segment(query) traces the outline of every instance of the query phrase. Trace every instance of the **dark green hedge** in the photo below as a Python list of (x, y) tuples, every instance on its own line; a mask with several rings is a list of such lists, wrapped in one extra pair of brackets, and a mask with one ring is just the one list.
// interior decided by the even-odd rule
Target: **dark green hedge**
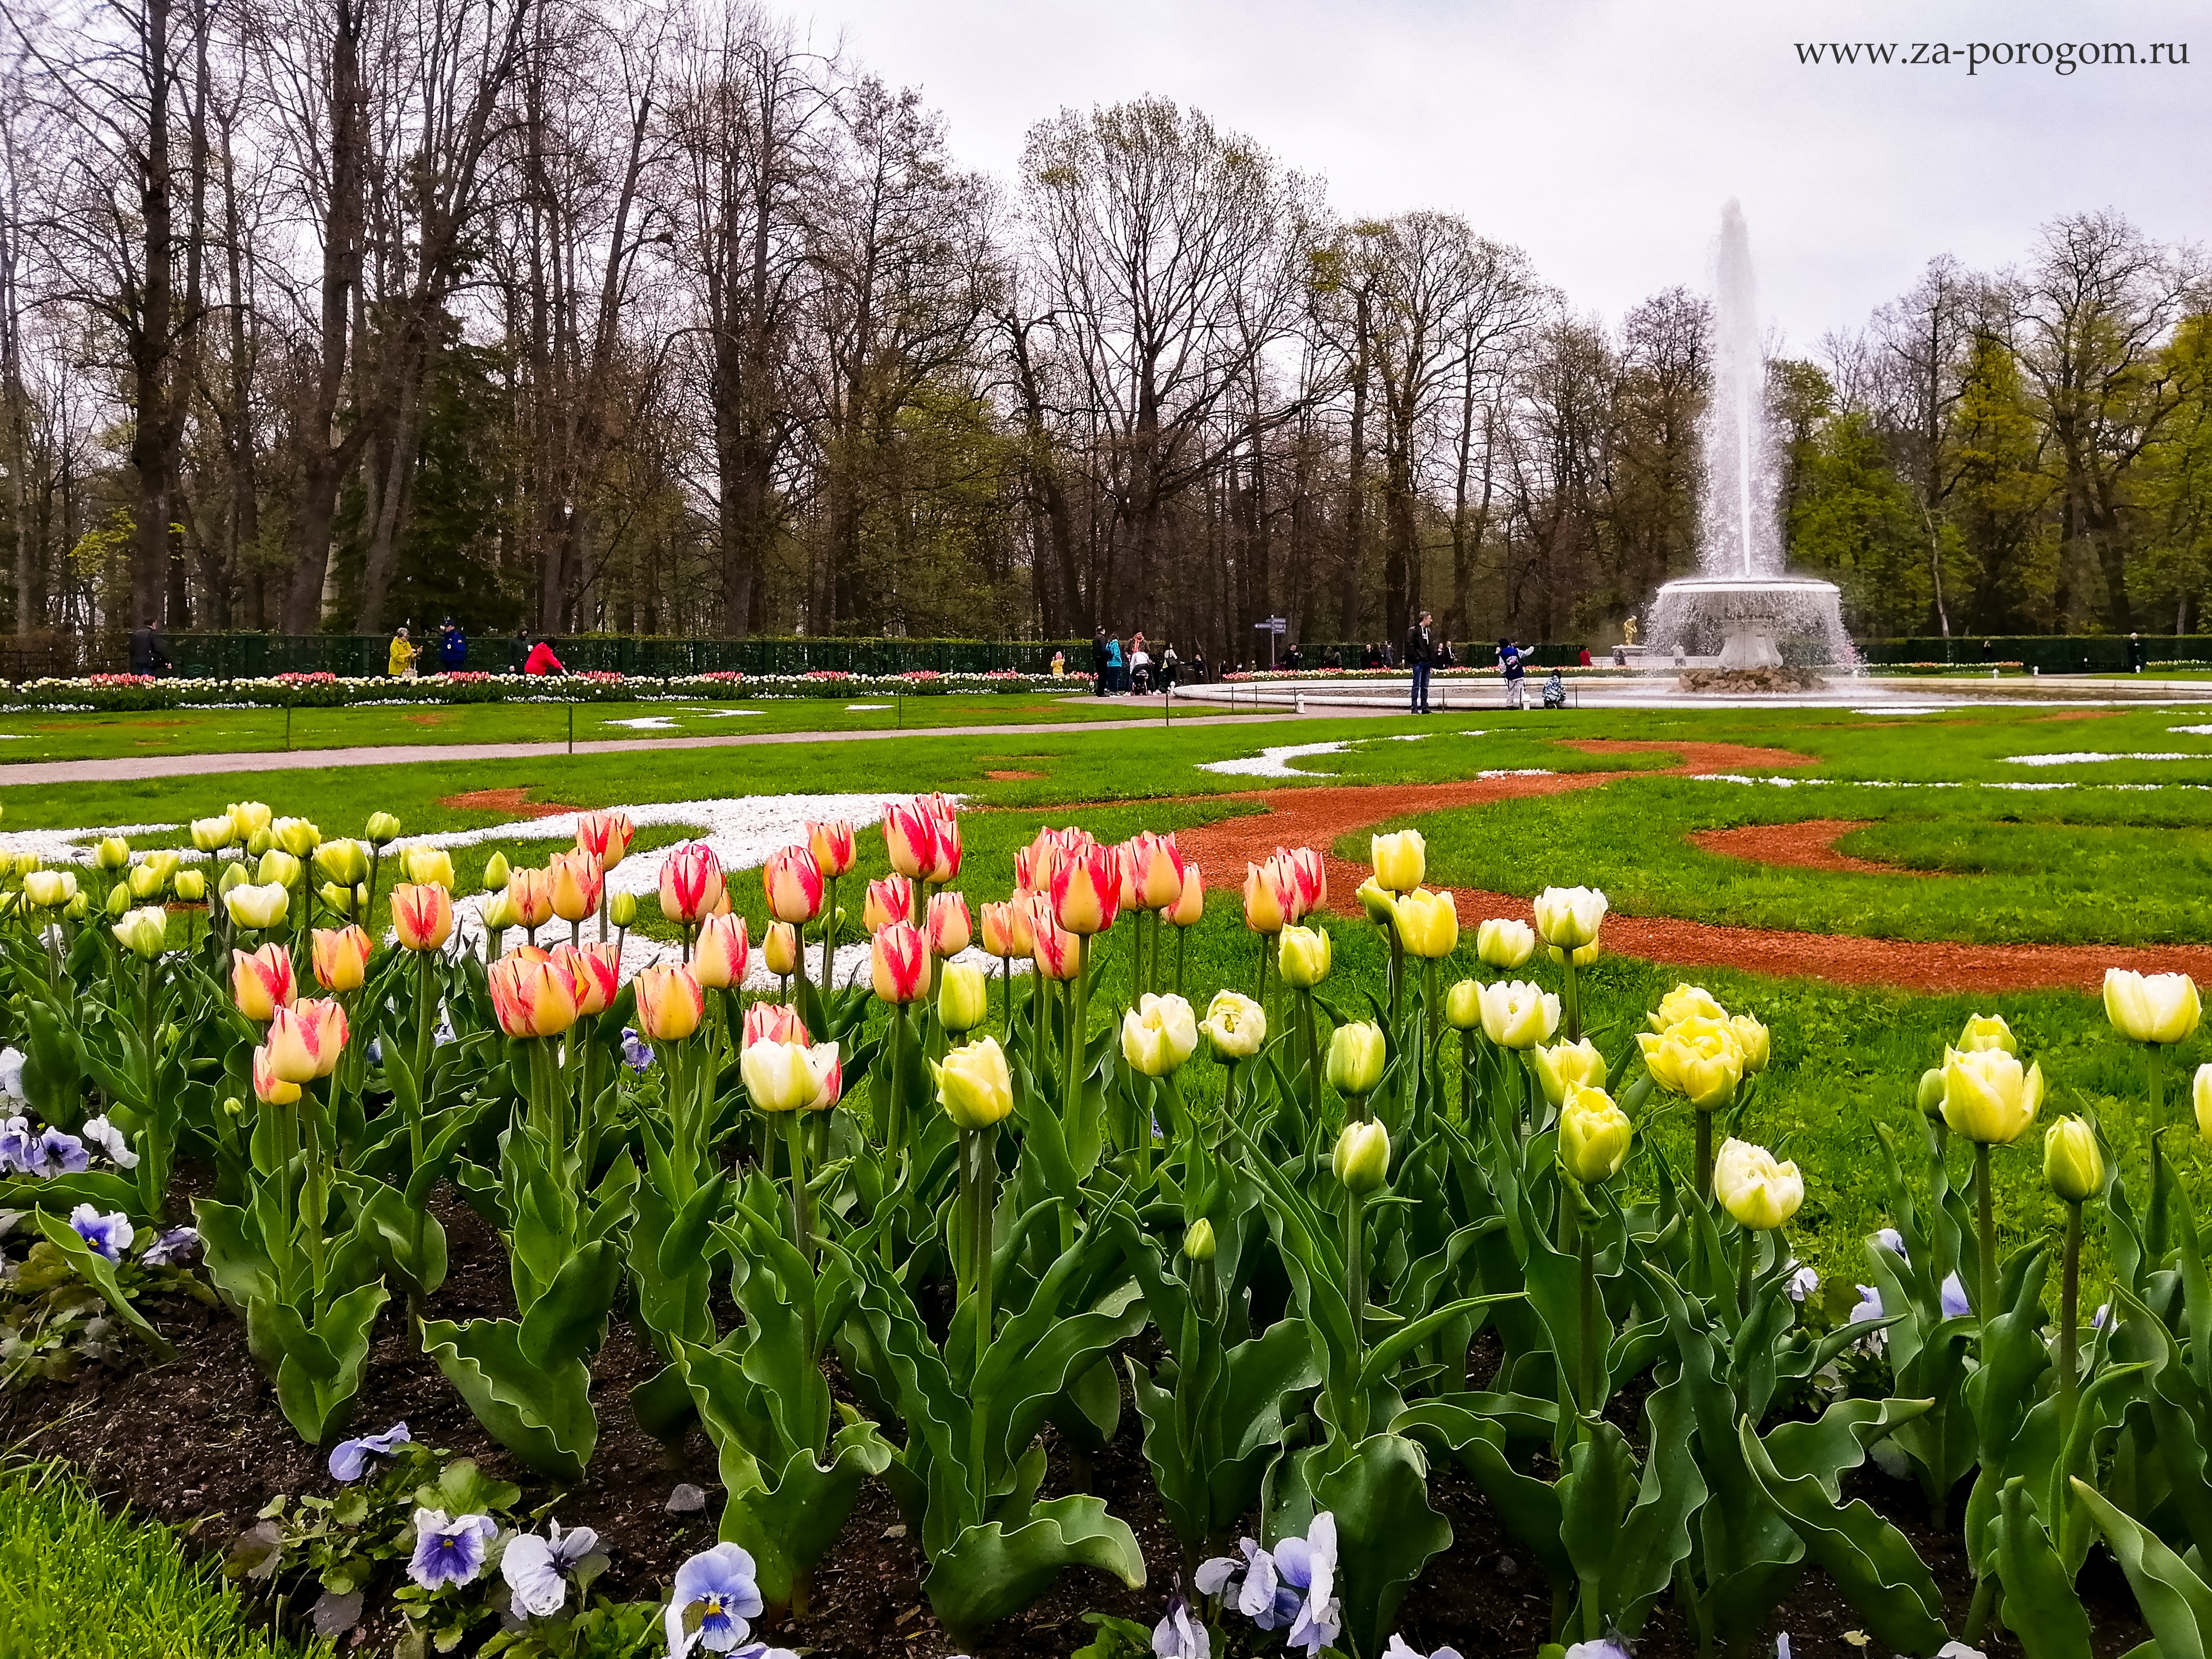
[(2125, 672), (2132, 669), (2131, 644), (2137, 647), (2144, 662), (2212, 661), (2212, 635), (2173, 635), (2144, 633), (2136, 642), (2124, 635), (1957, 635), (1948, 641), (1937, 636), (1865, 640), (1857, 643), (1863, 659), (1869, 665), (1948, 662), (1960, 665), (2015, 663), (2046, 674)]

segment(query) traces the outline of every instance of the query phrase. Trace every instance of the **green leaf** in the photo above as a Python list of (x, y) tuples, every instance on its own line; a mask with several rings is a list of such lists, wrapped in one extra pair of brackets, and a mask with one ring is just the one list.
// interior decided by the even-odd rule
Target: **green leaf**
[(163, 1360), (174, 1359), (177, 1351), (137, 1310), (123, 1290), (116, 1275), (116, 1265), (94, 1249), (69, 1222), (41, 1209), (30, 1212), (34, 1227), (84, 1280), (92, 1285), (113, 1311)]
[(283, 1355), (276, 1374), (276, 1397), (288, 1419), (304, 1439), (319, 1445), (343, 1427), (359, 1389), (368, 1352), (371, 1329), (389, 1295), (380, 1280), (374, 1280), (347, 1291), (318, 1312), (311, 1323), (302, 1320), (295, 1310), (278, 1301), (268, 1309), (269, 1322)]
[(583, 1360), (599, 1348), (605, 1340), (609, 1312), (620, 1283), (623, 1254), (613, 1241), (604, 1239), (582, 1246), (565, 1263), (520, 1323), (520, 1352), (532, 1362), (550, 1368)]
[(565, 1482), (580, 1479), (597, 1440), (597, 1424), (590, 1397), (591, 1375), (580, 1359), (572, 1358), (548, 1365), (525, 1358), (520, 1322), (503, 1319), (475, 1319), (464, 1324), (428, 1320), (422, 1325), (424, 1346), (489, 1434), (532, 1468)]
[(1010, 1529), (997, 1521), (965, 1528), (934, 1559), (922, 1584), (939, 1620), (958, 1638), (972, 1635), (1028, 1607), (1047, 1590), (1066, 1566), (1085, 1565), (1111, 1575), (1133, 1589), (1145, 1585), (1146, 1576), (1143, 1557), (1133, 1534), (1124, 1522), (1107, 1514), (1103, 1498), (1075, 1494), (1034, 1506), (1028, 1521)]
[(1991, 1523), (1997, 1575), (2004, 1590), (1999, 1612), (2003, 1623), (2018, 1638), (2029, 1659), (2092, 1659), (2090, 1626), (2069, 1572), (2051, 1543), (2024, 1480), (2009, 1480), (1999, 1498), (1998, 1515)]
[(1453, 1535), (1449, 1523), (1427, 1501), (1427, 1460), (1415, 1441), (1388, 1433), (1369, 1437), (1352, 1448), (1350, 1458), (1316, 1483), (1314, 1494), (1316, 1508), (1334, 1513), (1337, 1531), (1343, 1618), (1355, 1651), (1373, 1656), (1382, 1652), (1407, 1589), (1432, 1557), (1449, 1548)]
[(2076, 1477), (2070, 1483), (2075, 1496), (2084, 1504), (2120, 1564), (2144, 1619), (2152, 1630), (2162, 1659), (2212, 1659), (2212, 1588), (2145, 1527), (2110, 1504), (2089, 1485)]

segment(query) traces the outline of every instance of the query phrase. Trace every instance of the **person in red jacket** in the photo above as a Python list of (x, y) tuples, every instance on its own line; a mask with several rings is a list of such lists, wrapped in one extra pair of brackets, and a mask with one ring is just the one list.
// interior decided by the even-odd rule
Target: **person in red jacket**
[(531, 649), (524, 666), (524, 673), (533, 676), (564, 673), (565, 669), (547, 642), (539, 640)]

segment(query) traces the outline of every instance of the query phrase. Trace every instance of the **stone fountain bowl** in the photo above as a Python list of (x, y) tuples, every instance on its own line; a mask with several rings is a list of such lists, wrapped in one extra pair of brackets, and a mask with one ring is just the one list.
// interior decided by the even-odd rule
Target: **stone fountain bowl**
[(1670, 662), (1675, 656), (1710, 659), (1722, 670), (1778, 668), (1784, 665), (1850, 666), (1856, 658), (1841, 623), (1838, 587), (1819, 579), (1784, 575), (1769, 577), (1696, 577), (1662, 584), (1650, 612), (1650, 658)]

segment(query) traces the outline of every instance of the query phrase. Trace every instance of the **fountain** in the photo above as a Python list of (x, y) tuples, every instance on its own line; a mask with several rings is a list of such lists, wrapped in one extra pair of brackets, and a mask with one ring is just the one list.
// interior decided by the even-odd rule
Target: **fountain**
[(1838, 589), (1828, 581), (1784, 574), (1777, 512), (1777, 470), (1765, 398), (1765, 363), (1747, 228), (1739, 204), (1730, 199), (1723, 211), (1717, 270), (1713, 391), (1701, 432), (1705, 479), (1698, 576), (1663, 583), (1651, 608), (1646, 661), (1698, 663), (1753, 682), (1788, 676), (1789, 668), (1855, 665), (1856, 658), (1841, 623)]

